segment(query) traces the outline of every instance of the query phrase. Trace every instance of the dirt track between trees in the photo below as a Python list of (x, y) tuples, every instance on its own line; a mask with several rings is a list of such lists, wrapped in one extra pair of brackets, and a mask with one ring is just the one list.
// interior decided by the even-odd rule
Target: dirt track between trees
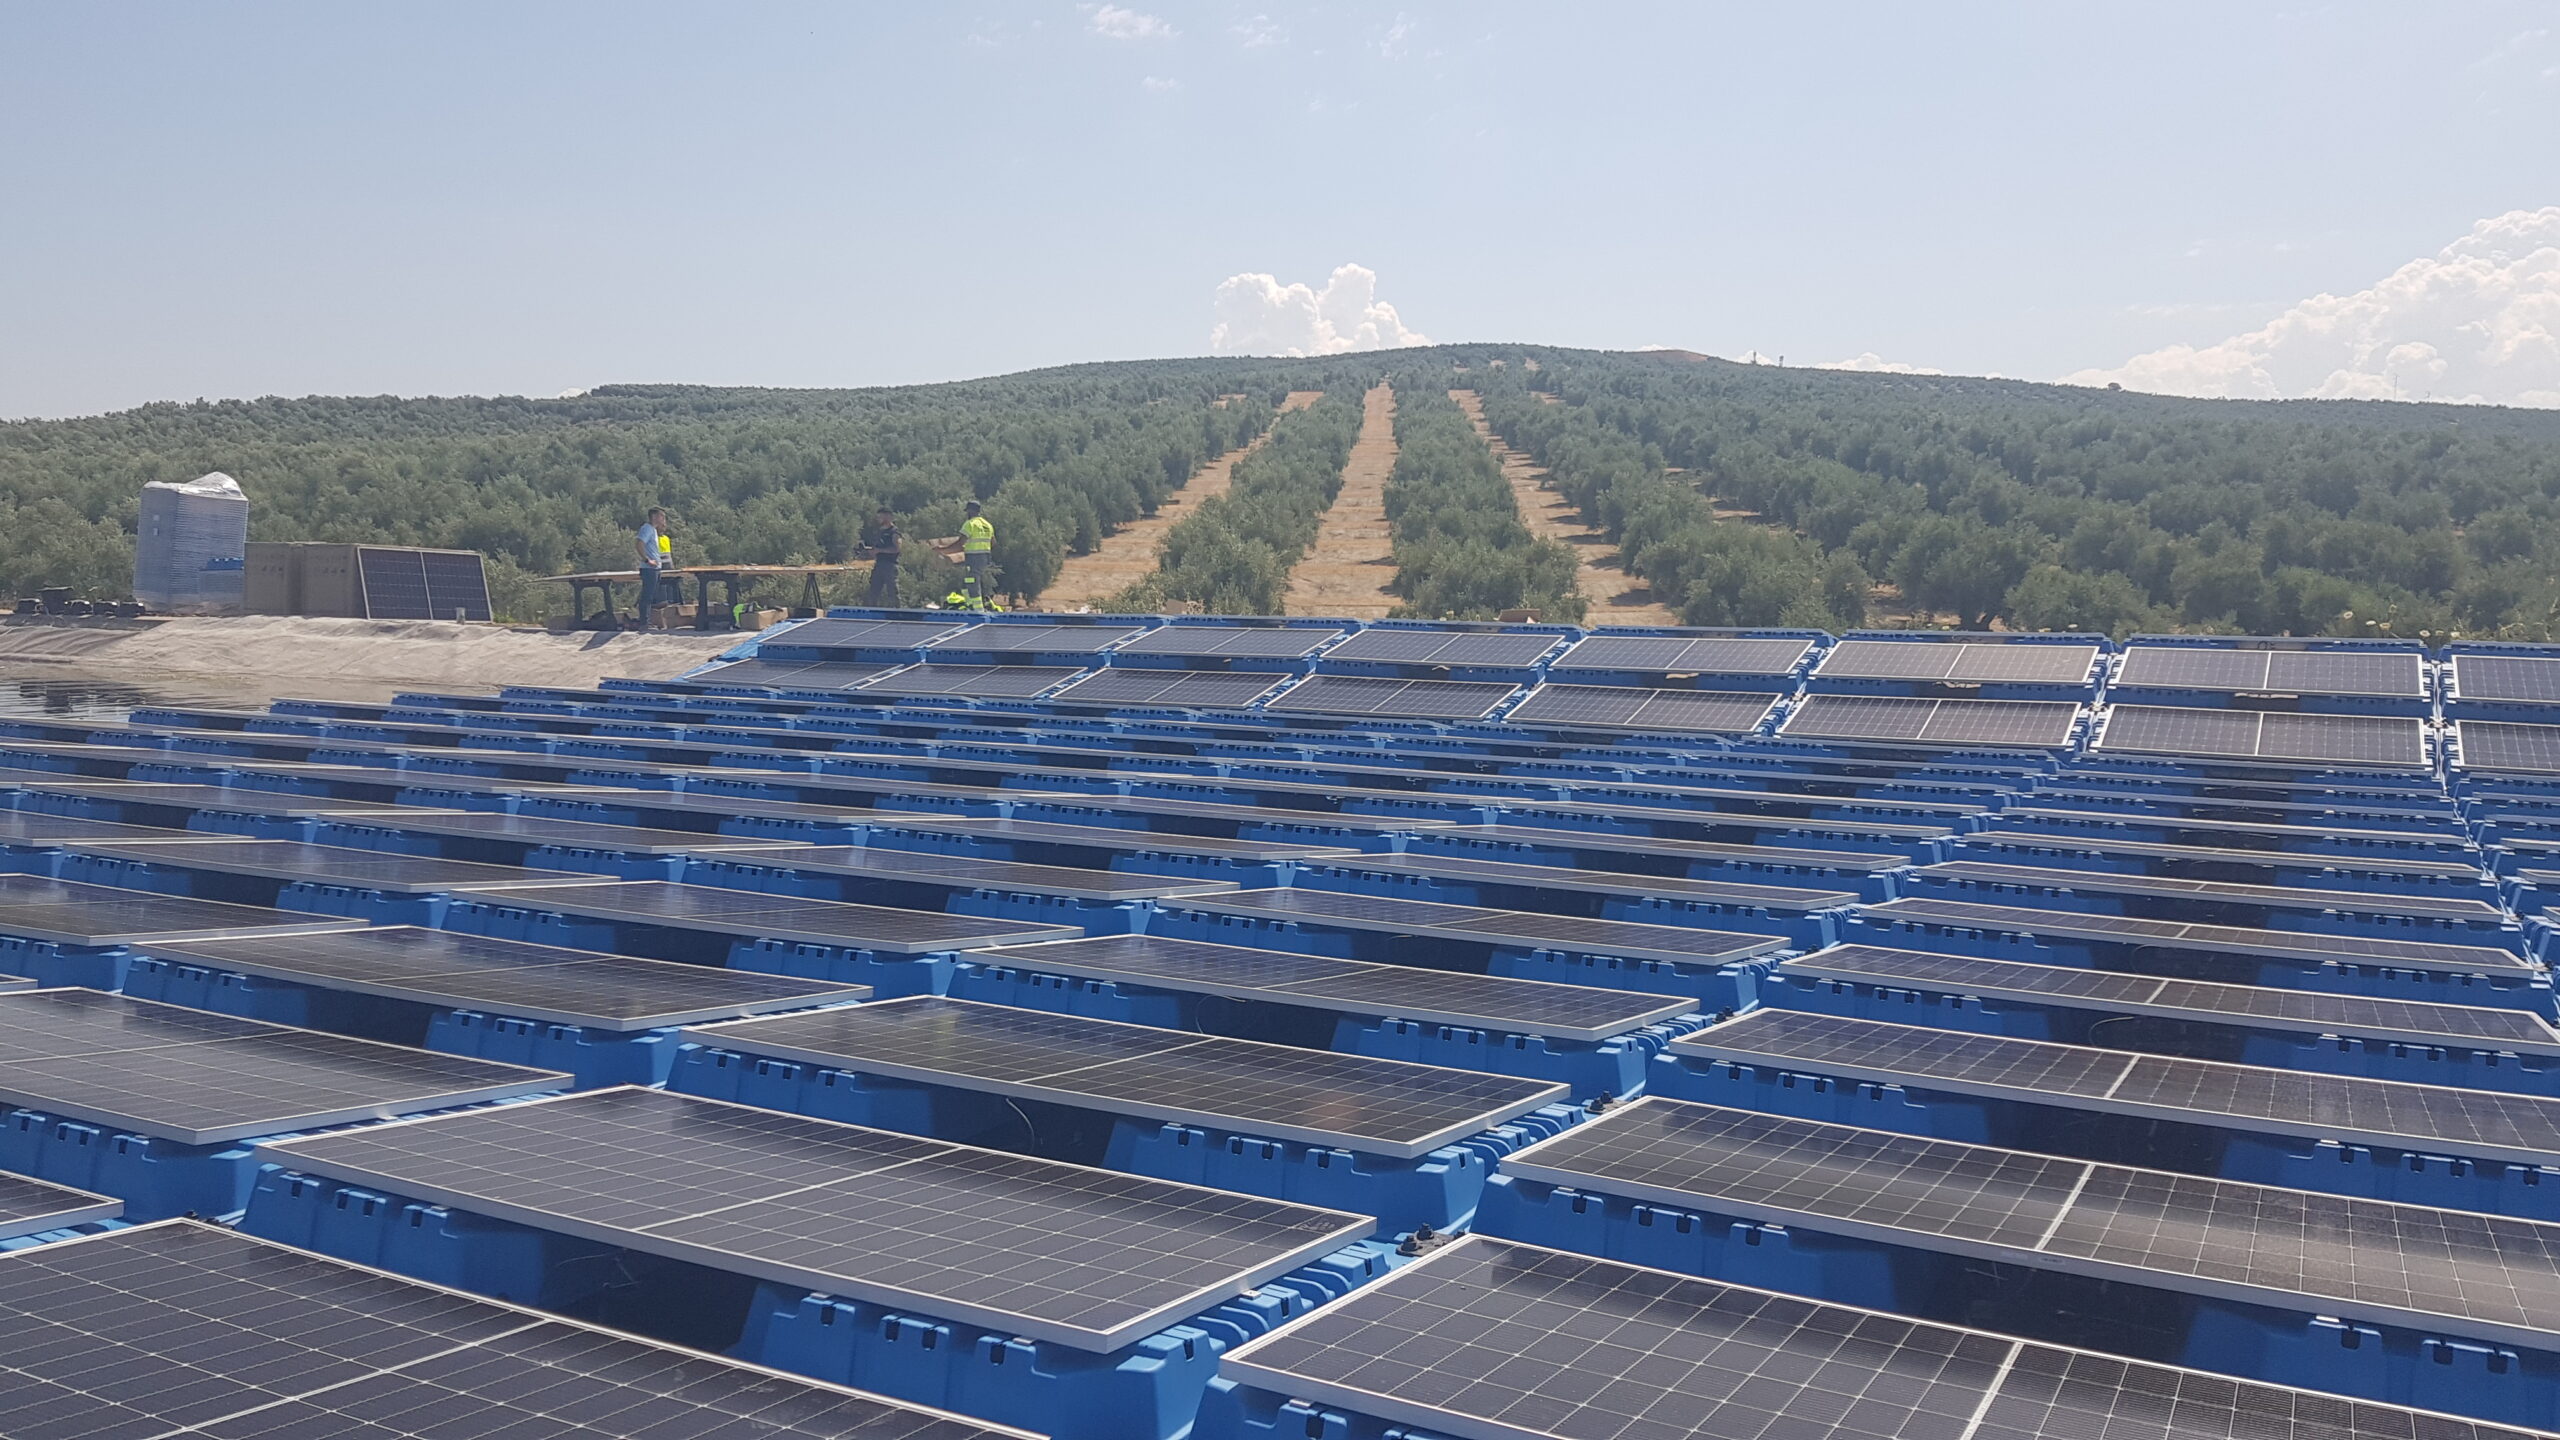
[(1283, 609), (1285, 614), (1372, 619), (1383, 618), (1399, 601), (1387, 589), (1395, 574), (1390, 532), (1383, 506), (1383, 490), (1398, 453), (1393, 433), (1394, 395), (1389, 386), (1381, 382), (1365, 394), (1363, 427), (1346, 463), (1342, 488), (1325, 514), (1317, 537), (1307, 556), (1292, 571)]
[[(1054, 611), (1093, 604), (1146, 578), (1156, 570), (1159, 546), (1165, 534), (1208, 500), (1229, 490), (1235, 465), (1269, 440), (1269, 429), (1249, 443), (1203, 464), (1180, 490), (1167, 497), (1154, 515), (1142, 518), (1105, 537), (1093, 553), (1067, 557), (1057, 578), (1039, 596), (1036, 608)], [(1290, 392), (1280, 409), (1283, 414), (1310, 406), (1322, 395), (1320, 391)]]
[(1654, 600), (1647, 584), (1617, 566), (1614, 546), (1604, 531), (1587, 525), (1564, 497), (1542, 486), (1548, 476), (1527, 457), (1495, 436), (1484, 419), (1480, 396), (1471, 390), (1453, 390), (1449, 392), (1492, 449), (1509, 484), (1522, 519), (1533, 535), (1555, 538), (1573, 549), (1577, 557), (1577, 587), (1588, 601), (1585, 625), (1667, 626), (1680, 624), (1677, 615)]

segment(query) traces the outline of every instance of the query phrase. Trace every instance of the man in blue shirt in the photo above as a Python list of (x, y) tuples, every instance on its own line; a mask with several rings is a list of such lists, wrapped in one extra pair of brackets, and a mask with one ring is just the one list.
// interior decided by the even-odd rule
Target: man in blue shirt
[(642, 629), (652, 628), (651, 613), (658, 603), (662, 571), (671, 564), (671, 540), (667, 532), (667, 512), (662, 508), (652, 507), (637, 535), (636, 550), (639, 584), (639, 622)]

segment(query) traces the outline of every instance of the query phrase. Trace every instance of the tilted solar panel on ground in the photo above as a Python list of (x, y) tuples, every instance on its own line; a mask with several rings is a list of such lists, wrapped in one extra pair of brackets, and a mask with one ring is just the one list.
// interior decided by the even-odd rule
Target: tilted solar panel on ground
[(119, 1126), (193, 1146), (433, 1110), (562, 1089), (571, 1079), (564, 1074), (322, 1033), (84, 990), (42, 990), (0, 996), (0, 1099), (53, 1116)]
[(483, 557), (475, 552), (431, 550), (419, 552), (431, 616), (435, 619), (488, 622), (492, 618)]
[(2102, 1164), (1649, 1097), (1504, 1158), (1505, 1174), (1578, 1190), (2005, 1262), (2056, 1268), (2100, 1278), (2533, 1346), (2560, 1349), (2560, 1225)]
[(219, 1437), (403, 1436), (411, 1440), (627, 1440), (638, 1435), (739, 1440), (1034, 1440), (1026, 1433), (636, 1338), (322, 1257), (193, 1220), (176, 1220), (0, 1254), (0, 1311), (9, 1317), (7, 1433), (15, 1440), (119, 1440), (153, 1435)]
[(867, 1005), (687, 1029), (686, 1037), (697, 1044), (924, 1083), (987, 1091), (1028, 1099), (1411, 1159), (1568, 1096), (1565, 1085), (1142, 1026), (918, 995)]
[(2523, 1431), (1928, 1323), (1508, 1241), (1470, 1235), (1223, 1356), (1221, 1374), (1241, 1384), (1464, 1440), (2155, 1440), (2529, 1440)]
[(426, 570), (419, 552), (385, 547), (359, 546), (357, 560), (366, 616), (378, 620), (430, 620), (440, 618), (433, 609)]
[(974, 952), (972, 959), (1035, 971), (1283, 1004), (1461, 1025), (1487, 1026), (1504, 1032), (1598, 1040), (1676, 1016), (1692, 1008), (1689, 1001), (1632, 992), (1381, 964), (1145, 935), (1117, 935)]
[(1775, 972), (1786, 979), (1860, 982), (1917, 992), (1997, 998), (2130, 1015), (2151, 1015), (2207, 1024), (2362, 1037), (2396, 1043), (2461, 1046), (2560, 1058), (2560, 1032), (2539, 1014), (2516, 1008), (2457, 1005), (2212, 982), (1851, 944), (1784, 961)]
[(610, 1031), (635, 1031), (867, 999), (872, 991), (864, 986), (568, 949), (525, 942), (406, 926), (391, 926), (314, 936), (221, 938), (152, 945), (152, 957), (332, 989)]
[(1768, 1064), (1803, 1073), (1855, 1078), (2024, 1103), (2096, 1110), (2296, 1137), (2352, 1141), (2539, 1166), (2560, 1150), (2560, 1099), (2303, 1072), (1948, 1031), (1792, 1011), (1759, 1010), (1672, 1042), (1671, 1053), (1709, 1060)]

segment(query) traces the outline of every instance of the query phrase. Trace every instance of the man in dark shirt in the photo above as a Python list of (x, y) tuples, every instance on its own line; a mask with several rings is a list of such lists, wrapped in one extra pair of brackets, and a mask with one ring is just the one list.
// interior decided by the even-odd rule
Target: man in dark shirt
[(898, 602), (898, 570), (900, 547), (900, 537), (893, 514), (884, 505), (876, 514), (870, 550), (873, 562), (864, 604), (873, 607), (894, 608)]

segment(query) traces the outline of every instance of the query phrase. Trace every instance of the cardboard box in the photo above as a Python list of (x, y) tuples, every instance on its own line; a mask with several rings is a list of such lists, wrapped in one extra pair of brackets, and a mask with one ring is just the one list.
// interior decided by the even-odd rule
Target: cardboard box
[(739, 619), (739, 628), (748, 631), (760, 631), (783, 622), (788, 616), (788, 612), (781, 609), (756, 609), (744, 612)]

